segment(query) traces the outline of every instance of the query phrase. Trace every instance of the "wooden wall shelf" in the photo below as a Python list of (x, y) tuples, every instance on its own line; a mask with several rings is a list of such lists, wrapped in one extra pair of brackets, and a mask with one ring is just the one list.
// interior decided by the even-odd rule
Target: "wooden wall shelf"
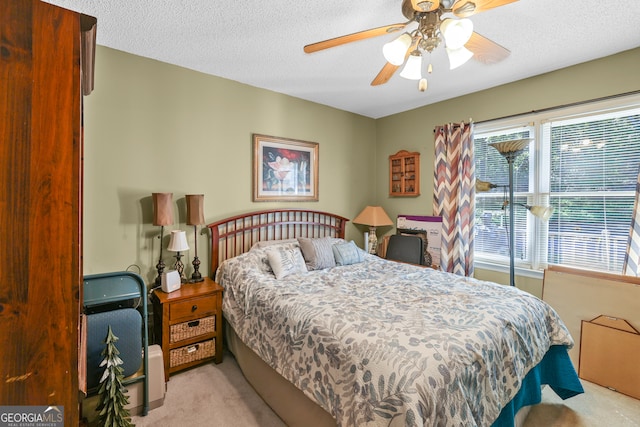
[(389, 196), (419, 196), (420, 192), (419, 188), (420, 184), (420, 153), (416, 152), (410, 152), (402, 150), (393, 155), (389, 156)]

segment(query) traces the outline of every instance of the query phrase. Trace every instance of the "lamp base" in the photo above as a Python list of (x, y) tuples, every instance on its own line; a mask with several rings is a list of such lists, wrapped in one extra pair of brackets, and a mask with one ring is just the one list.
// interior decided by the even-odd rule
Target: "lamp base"
[(178, 251), (175, 256), (176, 260), (177, 258), (174, 268), (179, 274), (180, 275), (181, 283), (186, 283), (187, 281), (186, 277), (184, 275), (184, 265), (181, 260), (182, 255)]
[(156, 266), (156, 267), (158, 275), (157, 276), (154, 283), (157, 287), (161, 285), (161, 278), (165, 268), (165, 265), (161, 258)]
[(369, 236), (368, 247), (368, 253), (375, 255), (377, 255), (378, 242), (377, 240), (376, 231), (376, 227), (370, 226)]
[(189, 279), (189, 283), (196, 283), (204, 281), (204, 279), (199, 271), (199, 267), (201, 262), (197, 256), (195, 256), (193, 262), (192, 260), (192, 264), (194, 268), (194, 273), (193, 271), (190, 281)]
[(158, 263), (156, 266), (157, 272), (158, 274), (155, 280), (154, 285), (156, 287), (161, 286), (161, 283), (162, 275), (164, 271), (165, 267), (165, 263), (163, 262), (162, 249), (163, 234), (164, 230), (164, 226), (161, 226), (161, 233), (159, 237), (160, 241), (160, 254)]

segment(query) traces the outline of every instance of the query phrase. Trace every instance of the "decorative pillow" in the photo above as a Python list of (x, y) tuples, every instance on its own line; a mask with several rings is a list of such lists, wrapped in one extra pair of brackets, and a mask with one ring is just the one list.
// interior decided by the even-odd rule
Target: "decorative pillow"
[(267, 249), (267, 257), (270, 265), (277, 279), (283, 278), (291, 274), (305, 272), (307, 271), (304, 259), (299, 247), (295, 246), (278, 246), (280, 245)]
[(333, 267), (336, 265), (332, 247), (335, 242), (335, 239), (331, 237), (326, 237), (322, 238), (297, 238), (308, 270), (318, 270)]
[[(297, 248), (299, 251), (299, 245), (296, 239), (288, 239), (277, 241), (259, 242), (253, 245), (247, 253), (252, 255), (253, 259), (257, 261), (253, 264), (258, 266), (261, 272), (269, 274), (274, 274), (268, 258), (268, 251), (277, 248), (282, 248), (286, 249)], [(273, 244), (259, 245), (262, 243), (271, 243)]]
[(293, 238), (292, 239), (274, 240), (268, 240), (256, 242), (250, 249), (251, 250), (255, 249), (266, 248), (276, 245), (285, 244), (289, 244), (293, 243), (297, 245), (298, 244), (297, 239)]
[(364, 261), (364, 257), (362, 252), (356, 245), (353, 240), (349, 242), (336, 244), (332, 246), (332, 250), (335, 258), (336, 264), (339, 266), (349, 265), (359, 263)]

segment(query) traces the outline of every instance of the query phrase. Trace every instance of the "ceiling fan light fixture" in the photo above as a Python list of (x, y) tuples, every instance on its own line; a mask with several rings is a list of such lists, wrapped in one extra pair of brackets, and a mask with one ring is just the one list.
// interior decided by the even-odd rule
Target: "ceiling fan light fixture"
[[(418, 81), (418, 90), (426, 90), (426, 83), (422, 77), (422, 56), (427, 53), (431, 56), (434, 51), (442, 45), (446, 50), (452, 70), (465, 64), (471, 57), (484, 64), (493, 64), (503, 60), (509, 56), (509, 50), (473, 31), (473, 23), (467, 18), (474, 14), (509, 4), (519, 0), (402, 0), (401, 9), (402, 14), (408, 21), (369, 29), (305, 45), (304, 52), (311, 53), (374, 37), (386, 36), (392, 33), (397, 34), (395, 39), (388, 38), (381, 49), (386, 62), (376, 76), (371, 82), (371, 86), (378, 86), (386, 83), (399, 71), (401, 77)], [(425, 74), (432, 74), (432, 64), (427, 64)]]
[(468, 16), (476, 11), (476, 7), (477, 7), (475, 3), (470, 1), (466, 1), (463, 5), (455, 7), (453, 10), (453, 13), (458, 16)]
[(422, 65), (422, 57), (420, 52), (416, 50), (411, 53), (400, 75), (402, 77), (411, 80), (420, 80), (422, 77), (421, 73)]
[(404, 62), (406, 53), (411, 43), (412, 39), (409, 33), (406, 32), (390, 42), (386, 43), (383, 47), (383, 54), (386, 60), (393, 65), (400, 65)]
[(418, 0), (412, 0), (412, 5), (415, 10), (418, 10), (424, 12), (430, 11), (433, 8), (434, 4), (432, 1)]
[(440, 30), (445, 40), (446, 47), (452, 49), (458, 49), (464, 46), (468, 42), (472, 35), (473, 31), (473, 22), (469, 19), (454, 19), (448, 18), (443, 20), (441, 25)]
[(462, 48), (454, 49), (446, 48), (450, 64), (450, 70), (457, 68), (464, 64), (470, 59), (472, 58), (474, 54), (463, 46)]

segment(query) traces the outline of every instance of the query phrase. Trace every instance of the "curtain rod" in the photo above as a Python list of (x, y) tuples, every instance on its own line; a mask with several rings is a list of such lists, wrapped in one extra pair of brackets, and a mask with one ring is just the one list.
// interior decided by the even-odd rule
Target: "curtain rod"
[(491, 119), (477, 122), (474, 124), (481, 124), (499, 120), (514, 118), (531, 114), (541, 113), (555, 110), (565, 108), (577, 106), (595, 102), (597, 102), (609, 100), (627, 96), (640, 94), (640, 90), (613, 95), (582, 101), (551, 107), (549, 107), (537, 110), (532, 110), (528, 112), (519, 113)]
[[(455, 128), (457, 128), (461, 126), (461, 124), (456, 123), (447, 123), (453, 126)], [(474, 123), (472, 118), (469, 118), (468, 124)], [(442, 126), (441, 124), (440, 126), (436, 126), (433, 130), (434, 134), (437, 130), (437, 128)], [(465, 124), (464, 120), (462, 120), (462, 124)]]

